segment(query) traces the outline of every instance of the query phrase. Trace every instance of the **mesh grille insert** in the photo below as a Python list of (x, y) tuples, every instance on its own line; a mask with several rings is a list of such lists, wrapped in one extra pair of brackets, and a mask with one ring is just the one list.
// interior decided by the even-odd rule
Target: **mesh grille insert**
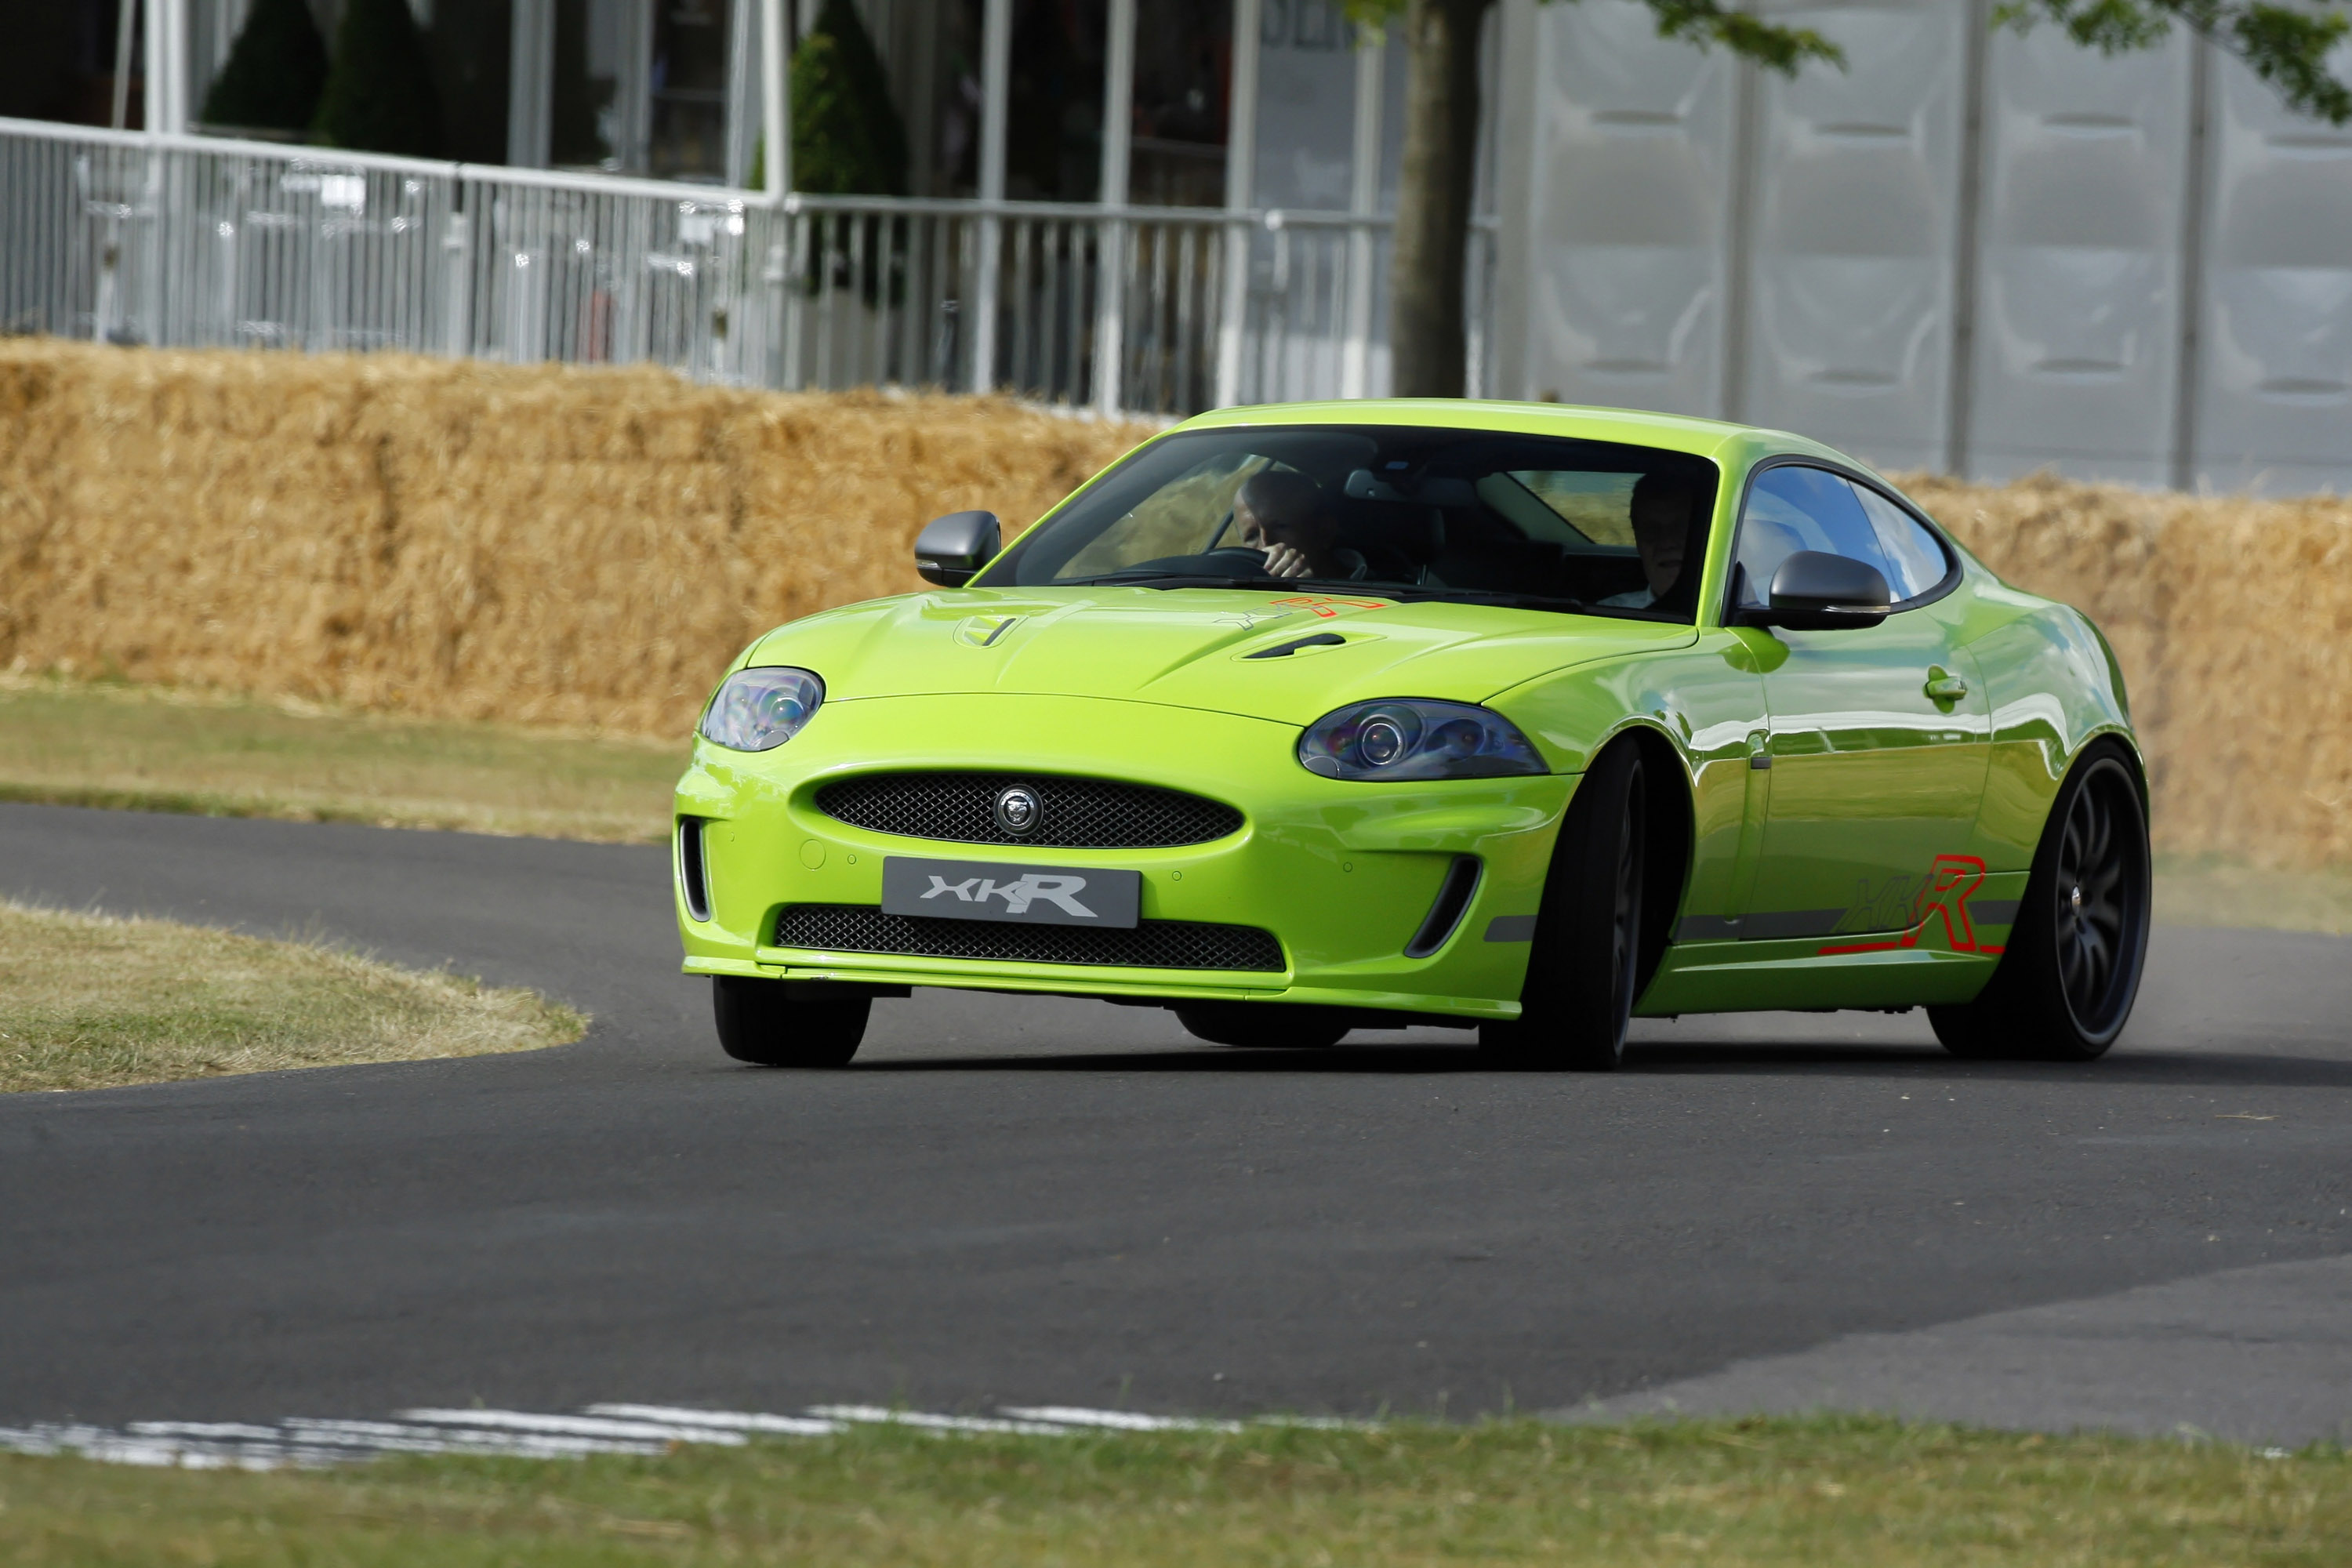
[(1285, 967), (1280, 944), (1271, 933), (1259, 928), (1192, 921), (1149, 921), (1128, 930), (977, 921), (887, 914), (875, 906), (803, 904), (784, 907), (777, 920), (776, 946), (831, 951), (996, 961), (1201, 970), (1279, 972)]
[[(1170, 789), (1104, 780), (1011, 773), (932, 772), (865, 774), (832, 782), (818, 788), (814, 802), (826, 815), (870, 831), (916, 838), (977, 844), (1010, 844), (1064, 848), (1145, 848), (1200, 844), (1226, 837), (1243, 826), (1241, 813), (1219, 802)], [(1034, 790), (1044, 806), (1037, 827), (1026, 835), (1009, 834), (994, 822), (993, 805), (1000, 791), (1016, 783)]]

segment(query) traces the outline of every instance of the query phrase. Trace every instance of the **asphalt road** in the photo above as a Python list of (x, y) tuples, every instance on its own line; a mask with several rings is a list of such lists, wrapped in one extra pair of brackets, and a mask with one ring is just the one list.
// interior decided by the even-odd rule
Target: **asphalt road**
[(1159, 1012), (929, 991), (883, 1005), (856, 1066), (819, 1075), (740, 1068), (716, 1050), (702, 984), (678, 977), (661, 849), (0, 805), (0, 894), (357, 942), (386, 957), (536, 985), (595, 1012), (587, 1040), (550, 1053), (0, 1099), (0, 1421), (364, 1415), (416, 1405), (551, 1409), (626, 1400), (782, 1410), (824, 1401), (907, 1402), (937, 1410), (1045, 1403), (1203, 1413), (1761, 1407), (1846, 1402), (2032, 1425), (2198, 1426), (2258, 1440), (2352, 1430), (2352, 941), (2275, 933), (2161, 930), (2137, 1019), (2109, 1058), (2085, 1067), (1963, 1064), (1943, 1056), (1917, 1016), (1792, 1016), (1640, 1024), (1627, 1070), (1609, 1078), (1488, 1072), (1452, 1033), (1362, 1035), (1335, 1052), (1242, 1052), (1194, 1044)]

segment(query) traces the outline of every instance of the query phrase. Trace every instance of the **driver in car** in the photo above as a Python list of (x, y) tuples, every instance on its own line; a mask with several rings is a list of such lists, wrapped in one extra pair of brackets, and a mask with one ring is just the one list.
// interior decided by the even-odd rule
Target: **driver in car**
[(1326, 497), (1313, 479), (1297, 470), (1268, 468), (1251, 476), (1237, 492), (1234, 505), (1234, 521), (1241, 545), (1265, 553), (1265, 572), (1272, 577), (1362, 580), (1368, 573), (1365, 556), (1337, 542), (1339, 525)]
[(1630, 519), (1646, 585), (1600, 599), (1598, 605), (1612, 607), (1650, 608), (1658, 606), (1677, 584), (1683, 568), (1696, 499), (1692, 491), (1664, 474), (1644, 474), (1634, 485), (1629, 501)]

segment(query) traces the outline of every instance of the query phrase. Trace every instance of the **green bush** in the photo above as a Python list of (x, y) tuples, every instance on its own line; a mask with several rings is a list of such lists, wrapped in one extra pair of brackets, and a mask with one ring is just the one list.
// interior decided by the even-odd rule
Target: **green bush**
[(349, 0), (337, 32), (333, 59), (318, 110), (316, 128), (330, 144), (354, 150), (436, 157), (442, 145), (440, 109), (425, 44), (405, 0)]
[(305, 0), (257, 0), (224, 66), (208, 90), (200, 115), (205, 123), (216, 126), (300, 132), (311, 126), (329, 70), (328, 52)]

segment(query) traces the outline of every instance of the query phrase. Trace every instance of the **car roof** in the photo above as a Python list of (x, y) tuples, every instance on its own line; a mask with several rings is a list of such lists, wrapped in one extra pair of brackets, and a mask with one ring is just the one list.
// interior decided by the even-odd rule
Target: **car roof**
[(1832, 448), (1784, 431), (1660, 412), (1553, 403), (1458, 399), (1375, 399), (1255, 405), (1220, 409), (1184, 420), (1174, 430), (1328, 424), (1480, 430), (1638, 444), (1703, 456), (1722, 463), (1783, 453), (1828, 458), (1857, 467), (1865, 467)]

